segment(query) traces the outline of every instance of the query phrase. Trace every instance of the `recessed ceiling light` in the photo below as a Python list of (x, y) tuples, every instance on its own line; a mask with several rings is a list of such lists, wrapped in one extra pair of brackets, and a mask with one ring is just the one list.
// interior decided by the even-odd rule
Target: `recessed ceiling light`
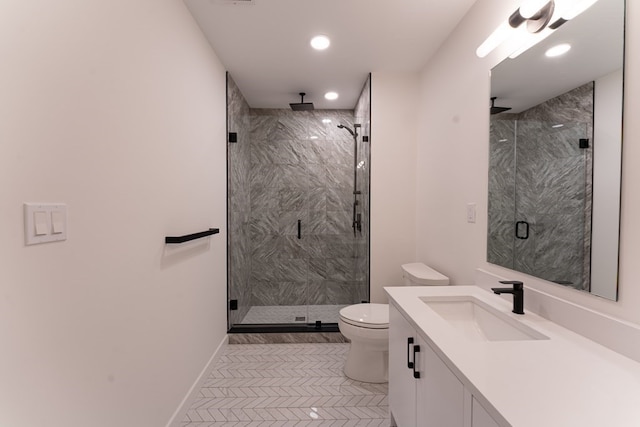
[(321, 121), (325, 124), (327, 124), (332, 123), (331, 119), (327, 118), (326, 118)]
[(325, 92), (324, 98), (328, 100), (336, 100), (338, 97), (338, 93), (331, 91), (326, 93)]
[(330, 44), (330, 41), (328, 37), (324, 35), (320, 35), (313, 37), (310, 42), (311, 45), (314, 49), (319, 50), (323, 50), (328, 48)]
[(556, 57), (564, 54), (570, 50), (571, 49), (571, 45), (566, 43), (564, 43), (552, 47), (545, 52), (545, 56), (550, 57)]

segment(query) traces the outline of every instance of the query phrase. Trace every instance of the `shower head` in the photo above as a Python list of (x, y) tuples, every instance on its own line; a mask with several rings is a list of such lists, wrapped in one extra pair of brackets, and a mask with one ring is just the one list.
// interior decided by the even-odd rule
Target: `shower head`
[(490, 100), (491, 98), (490, 114), (493, 115), (498, 114), (511, 109), (510, 107), (496, 107), (494, 104), (497, 97), (491, 97)]
[(354, 137), (356, 137), (356, 135), (354, 131), (347, 127), (341, 124), (340, 123), (337, 127), (341, 129), (345, 129)]
[(290, 106), (293, 111), (307, 111), (314, 110), (314, 107), (313, 103), (304, 103), (304, 96), (307, 94), (303, 92), (298, 93), (301, 97), (301, 102), (299, 103), (290, 103)]

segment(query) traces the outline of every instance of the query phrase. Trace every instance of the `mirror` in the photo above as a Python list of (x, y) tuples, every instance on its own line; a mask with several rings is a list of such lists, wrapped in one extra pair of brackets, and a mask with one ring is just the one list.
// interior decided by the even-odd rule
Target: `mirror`
[[(624, 0), (599, 0), (587, 11), (561, 26), (546, 39), (514, 59), (505, 59), (491, 71), (491, 96), (487, 258), (488, 262), (613, 300), (617, 299), (621, 161), (624, 34)], [(571, 49), (565, 55), (550, 58), (545, 56), (547, 49), (562, 43), (570, 43)]]

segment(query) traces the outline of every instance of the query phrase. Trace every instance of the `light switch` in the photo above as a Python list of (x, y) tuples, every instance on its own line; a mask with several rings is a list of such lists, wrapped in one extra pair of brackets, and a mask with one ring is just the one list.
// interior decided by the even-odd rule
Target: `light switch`
[(35, 235), (40, 236), (48, 234), (49, 229), (48, 225), (47, 216), (47, 212), (43, 211), (34, 211), (34, 217)]
[(476, 204), (474, 203), (468, 203), (467, 206), (467, 222), (470, 223), (475, 223), (476, 221)]
[(50, 242), (63, 241), (67, 239), (67, 210), (65, 204), (35, 203), (24, 203), (24, 215), (25, 245), (32, 245)]
[(64, 217), (63, 212), (59, 211), (52, 211), (51, 213), (52, 227), (52, 232), (55, 234), (59, 234), (64, 232)]

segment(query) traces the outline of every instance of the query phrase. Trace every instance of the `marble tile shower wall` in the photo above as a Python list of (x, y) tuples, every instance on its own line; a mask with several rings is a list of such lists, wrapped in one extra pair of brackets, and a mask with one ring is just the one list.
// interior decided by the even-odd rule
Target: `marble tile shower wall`
[[(578, 142), (580, 138), (592, 138), (593, 83), (589, 83), (517, 115), (505, 115), (491, 121), (491, 134), (488, 261), (536, 276), (580, 289), (589, 289), (589, 271), (592, 180), (592, 148), (580, 149)], [(514, 235), (514, 221), (527, 221), (530, 225), (529, 239), (516, 239)], [(554, 128), (558, 123), (565, 126)]]
[(238, 311), (230, 311), (229, 321), (231, 325), (238, 323), (243, 319), (250, 307), (251, 294), (250, 281), (250, 209), (250, 171), (251, 167), (250, 156), (250, 108), (231, 76), (227, 76), (227, 108), (228, 130), (238, 134), (238, 143), (227, 143), (228, 171), (228, 260), (229, 298), (238, 300)]
[[(370, 147), (371, 135), (370, 117), (371, 99), (371, 76), (369, 76), (366, 81), (354, 110), (355, 122), (361, 125), (357, 142), (358, 146), (357, 173), (358, 190), (362, 193), (358, 198), (359, 205), (358, 205), (362, 220), (362, 228), (357, 237), (360, 242), (359, 248), (362, 252), (358, 254), (357, 258), (356, 269), (357, 279), (369, 284), (369, 277), (370, 267), (369, 263), (370, 257), (369, 255), (370, 247), (369, 241), (370, 237), (370, 167), (371, 151)], [(368, 289), (365, 288), (363, 293), (357, 296), (356, 302), (369, 300)], [(369, 141), (365, 141), (365, 135)]]
[[(276, 109), (251, 109), (250, 229), (251, 249), (251, 305), (347, 304), (358, 300), (367, 284), (356, 273), (356, 264), (361, 242), (354, 240), (352, 226), (353, 156), (353, 139), (348, 132), (337, 128), (339, 122), (353, 128), (353, 112), (344, 110), (325, 110), (298, 112)], [(299, 220), (301, 224), (301, 239), (297, 238)]]

